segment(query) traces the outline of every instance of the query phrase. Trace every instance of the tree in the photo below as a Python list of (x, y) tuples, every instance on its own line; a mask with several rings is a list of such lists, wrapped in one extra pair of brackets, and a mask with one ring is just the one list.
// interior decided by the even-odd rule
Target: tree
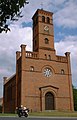
[(0, 113), (2, 113), (2, 106), (0, 104)]
[(77, 90), (73, 85), (73, 92), (74, 104), (74, 110), (77, 111)]
[(9, 19), (13, 21), (18, 19), (15, 19), (15, 16), (19, 17), (17, 18), (22, 17), (21, 14), (20, 8), (21, 9), (23, 7), (25, 6), (23, 5), (30, 3), (26, 0), (0, 0), (0, 33), (3, 31), (7, 32), (7, 31), (11, 29), (8, 28), (7, 21)]

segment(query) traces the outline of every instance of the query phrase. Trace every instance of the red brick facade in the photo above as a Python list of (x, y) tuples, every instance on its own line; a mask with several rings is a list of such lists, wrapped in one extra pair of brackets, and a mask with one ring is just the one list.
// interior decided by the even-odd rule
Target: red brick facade
[(3, 112), (12, 112), (12, 114), (15, 110), (15, 108), (16, 104), (15, 106), (16, 100), (16, 75), (13, 75), (10, 79), (4, 78), (4, 87), (3, 100)]
[[(16, 77), (13, 78), (8, 81), (4, 84), (4, 112), (16, 111), (14, 109), (14, 107), (22, 105), (28, 107), (31, 111), (35, 111), (54, 110), (63, 110), (72, 111), (74, 110), (73, 105), (72, 85), (71, 71), (70, 64), (70, 53), (68, 52), (65, 53), (65, 56), (60, 56), (56, 55), (56, 52), (54, 48), (54, 38), (53, 21), (52, 17), (53, 15), (52, 13), (47, 11), (41, 10), (37, 10), (32, 19), (33, 19), (33, 52), (27, 51), (26, 50), (26, 45), (21, 45), (21, 52), (16, 52)], [(9, 86), (11, 82), (11, 84), (15, 83), (15, 91), (12, 91), (12, 94), (16, 94), (15, 95), (14, 101), (10, 101), (13, 105), (14, 106), (10, 106), (10, 103), (7, 103), (6, 101), (8, 84)], [(6, 107), (9, 106), (9, 108)]]

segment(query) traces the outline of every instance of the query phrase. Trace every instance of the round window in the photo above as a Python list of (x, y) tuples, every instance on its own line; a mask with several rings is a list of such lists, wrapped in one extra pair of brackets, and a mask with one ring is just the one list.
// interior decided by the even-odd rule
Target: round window
[(50, 77), (52, 74), (52, 72), (50, 68), (45, 68), (43, 73), (44, 73), (45, 78), (46, 77)]

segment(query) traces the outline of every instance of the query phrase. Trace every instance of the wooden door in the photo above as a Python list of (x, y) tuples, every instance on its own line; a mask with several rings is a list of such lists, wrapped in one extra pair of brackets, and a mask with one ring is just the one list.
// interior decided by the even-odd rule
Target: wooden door
[(45, 96), (45, 110), (54, 110), (54, 96), (51, 92), (47, 92)]

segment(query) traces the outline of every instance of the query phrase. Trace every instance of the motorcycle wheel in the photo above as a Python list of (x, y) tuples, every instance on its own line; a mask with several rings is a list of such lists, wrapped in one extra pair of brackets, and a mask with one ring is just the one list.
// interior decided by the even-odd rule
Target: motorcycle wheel
[(20, 117), (21, 117), (21, 115), (17, 115)]
[(25, 114), (25, 117), (28, 117), (28, 114)]
[(18, 114), (19, 117), (21, 117), (21, 114)]

